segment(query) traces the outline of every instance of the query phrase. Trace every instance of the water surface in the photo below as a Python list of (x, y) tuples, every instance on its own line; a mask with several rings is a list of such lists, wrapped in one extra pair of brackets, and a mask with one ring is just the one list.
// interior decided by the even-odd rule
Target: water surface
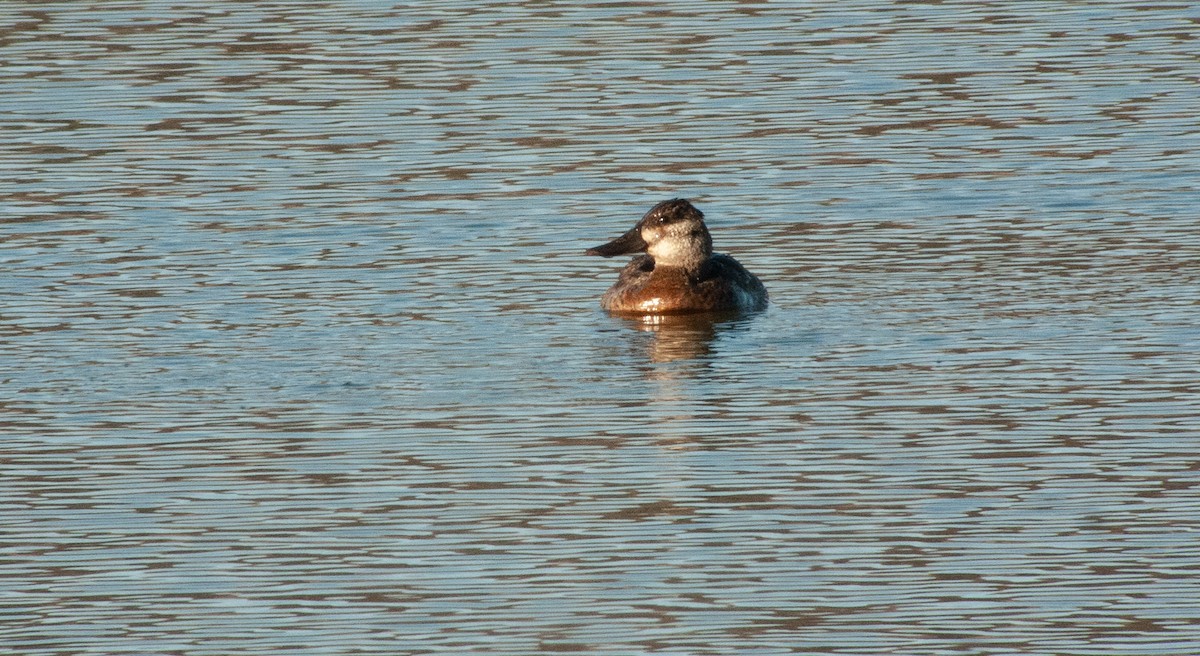
[[(1121, 654), (1199, 653), (1200, 238), (1197, 231), (1197, 9), (1182, 3), (843, 3), (825, 9), (802, 3), (318, 3), (10, 2), (0, 8), (0, 276), (5, 290), (0, 308), (0, 643), (20, 654)], [(581, 253), (629, 228), (657, 200), (689, 196), (707, 215), (718, 249), (731, 252), (767, 283), (774, 304), (761, 315), (712, 321), (630, 321), (604, 315), (597, 301), (621, 264)]]

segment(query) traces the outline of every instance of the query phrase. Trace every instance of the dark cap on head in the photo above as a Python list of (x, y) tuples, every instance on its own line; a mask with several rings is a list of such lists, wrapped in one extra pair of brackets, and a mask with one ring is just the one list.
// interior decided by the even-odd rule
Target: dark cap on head
[(692, 205), (687, 199), (677, 198), (658, 203), (645, 214), (638, 225), (664, 225), (684, 220), (703, 220), (703, 213)]

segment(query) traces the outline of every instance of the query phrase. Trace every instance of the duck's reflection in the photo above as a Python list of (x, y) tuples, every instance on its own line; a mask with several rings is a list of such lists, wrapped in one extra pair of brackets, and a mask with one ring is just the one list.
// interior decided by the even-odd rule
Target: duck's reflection
[(646, 344), (647, 357), (651, 362), (660, 363), (704, 358), (712, 353), (715, 339), (720, 333), (739, 324), (737, 313), (697, 313), (693, 314), (659, 315), (644, 315), (623, 317), (624, 321), (634, 329), (644, 332), (653, 333), (653, 339)]
[(697, 313), (691, 314), (625, 316), (619, 318), (625, 325), (638, 333), (621, 340), (625, 349), (635, 349), (635, 357), (644, 363), (637, 369), (652, 386), (647, 391), (643, 413), (658, 446), (669, 450), (703, 448), (703, 440), (700, 435), (709, 433), (710, 395), (714, 388), (703, 386), (704, 381), (714, 381), (719, 379), (714, 363), (719, 361), (722, 344), (728, 345), (729, 334), (744, 330), (750, 319), (750, 315)]

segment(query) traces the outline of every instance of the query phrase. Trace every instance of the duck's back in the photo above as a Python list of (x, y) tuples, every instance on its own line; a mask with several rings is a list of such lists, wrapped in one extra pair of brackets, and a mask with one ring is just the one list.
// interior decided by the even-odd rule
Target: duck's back
[(615, 312), (640, 313), (669, 313), (763, 310), (767, 303), (767, 292), (761, 282), (732, 257), (715, 253), (704, 264), (698, 273), (692, 274), (679, 267), (655, 267), (653, 259), (647, 255), (636, 256), (622, 271), (617, 282), (603, 296), (600, 303), (604, 309)]

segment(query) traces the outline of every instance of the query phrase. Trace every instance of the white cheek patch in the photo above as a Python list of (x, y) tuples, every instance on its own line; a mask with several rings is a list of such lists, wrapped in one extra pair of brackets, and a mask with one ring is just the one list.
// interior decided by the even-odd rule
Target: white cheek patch
[(694, 256), (692, 245), (685, 240), (674, 236), (667, 236), (649, 247), (647, 252), (658, 262), (669, 266), (676, 263), (684, 261)]
[(642, 237), (649, 244), (646, 251), (654, 260), (656, 264), (671, 267), (687, 267), (698, 266), (710, 253), (705, 235), (697, 230), (698, 225), (686, 222), (679, 222), (663, 227), (653, 227), (643, 230)]

